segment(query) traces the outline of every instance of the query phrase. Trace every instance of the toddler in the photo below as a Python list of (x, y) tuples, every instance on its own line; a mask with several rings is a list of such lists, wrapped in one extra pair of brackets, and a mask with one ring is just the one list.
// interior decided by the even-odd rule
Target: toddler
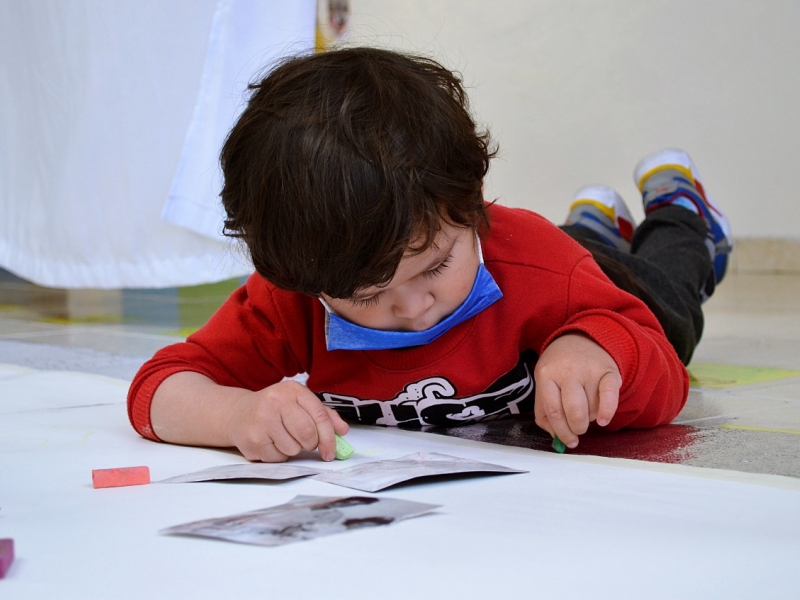
[[(689, 382), (685, 367), (702, 332), (702, 304), (723, 276), (731, 245), (727, 222), (706, 196), (690, 157), (680, 150), (663, 150), (644, 159), (634, 172), (648, 217), (636, 228), (622, 200), (609, 188), (595, 186), (581, 190), (561, 230), (533, 212), (484, 202), (482, 184), (495, 150), (488, 133), (475, 126), (460, 78), (433, 60), (379, 49), (353, 48), (288, 59), (253, 87), (249, 103), (226, 140), (221, 155), (226, 234), (244, 240), (256, 270), (205, 325), (184, 342), (163, 348), (142, 367), (129, 388), (128, 407), (131, 424), (144, 437), (173, 443), (237, 448), (249, 460), (282, 461), (303, 451), (318, 450), (322, 460), (334, 459), (335, 433), (346, 434), (349, 422), (390, 426), (457, 425), (533, 412), (538, 425), (573, 449), (590, 426), (608, 429), (652, 427), (671, 422), (686, 402)], [(307, 373), (306, 386), (287, 378)]]

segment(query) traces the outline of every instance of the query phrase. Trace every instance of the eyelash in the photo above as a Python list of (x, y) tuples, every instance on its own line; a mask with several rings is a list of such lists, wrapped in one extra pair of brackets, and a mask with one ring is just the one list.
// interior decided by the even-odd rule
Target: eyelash
[(361, 307), (368, 307), (377, 304), (380, 298), (383, 294), (383, 292), (379, 292), (374, 295), (370, 297), (361, 299), (357, 298), (350, 299), (351, 304)]
[[(362, 298), (356, 298), (349, 300), (353, 305), (361, 307), (368, 307), (377, 304), (384, 292), (379, 292), (370, 297), (361, 299)], [(423, 273), (422, 276), (426, 278), (430, 278), (438, 276), (448, 267), (452, 259), (452, 255), (448, 255), (437, 267)]]
[(441, 274), (449, 265), (452, 259), (452, 255), (448, 255), (438, 266), (430, 270), (423, 273), (423, 277), (428, 278), (435, 277)]

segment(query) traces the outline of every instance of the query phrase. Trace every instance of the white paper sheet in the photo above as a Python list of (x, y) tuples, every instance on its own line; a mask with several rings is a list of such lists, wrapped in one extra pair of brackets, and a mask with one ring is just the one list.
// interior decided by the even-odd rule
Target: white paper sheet
[[(113, 404), (124, 407), (128, 383), (110, 377), (67, 371), (39, 371), (35, 369), (25, 369), (7, 365), (0, 365), (0, 414), (33, 411), (47, 409), (62, 409), (71, 407)], [(77, 395), (67, 390), (83, 387), (83, 392)]]
[(171, 477), (159, 481), (156, 483), (184, 483), (238, 479), (285, 480), (311, 476), (323, 472), (323, 470), (304, 466), (280, 463), (276, 464), (260, 463), (250, 463), (246, 464), (222, 465)]
[[(283, 598), (316, 600), (337, 590), (351, 600), (474, 598), (528, 599), (534, 597), (672, 600), (676, 598), (795, 598), (798, 589), (797, 566), (800, 562), (800, 483), (797, 479), (591, 457), (567, 456), (384, 428), (353, 426), (346, 439), (357, 449), (352, 466), (420, 452), (436, 452), (528, 471), (512, 477), (442, 480), (394, 489), (390, 497), (441, 506), (435, 517), (406, 520), (401, 526), (364, 529), (356, 535), (327, 536), (306, 544), (292, 544), (266, 552), (246, 545), (202, 543), (192, 538), (157, 535), (164, 528), (217, 515), (234, 515), (288, 502), (297, 495), (331, 496), (331, 485), (308, 477), (273, 485), (147, 485), (99, 490), (92, 489), (91, 469), (147, 464), (155, 480), (221, 463), (241, 464), (242, 458), (227, 451), (152, 443), (133, 433), (122, 402), (79, 408), (98, 383), (96, 376), (74, 377), (39, 371), (41, 397), (55, 397), (70, 410), (38, 409), (0, 415), (0, 530), (18, 543), (18, 558), (1, 584), (3, 600), (27, 600), (31, 598), (140, 600), (158, 590), (159, 597), (197, 600)], [(0, 401), (24, 401), (7, 395), (21, 393), (10, 378), (0, 378)], [(316, 468), (331, 468), (311, 454), (291, 464)], [(125, 382), (118, 382), (123, 399)]]
[(374, 492), (382, 490), (397, 484), (421, 478), (470, 473), (484, 473), (488, 474), (503, 473), (522, 473), (526, 471), (488, 463), (451, 456), (434, 452), (419, 452), (398, 458), (364, 463), (334, 471), (327, 471), (316, 476), (316, 480), (363, 491)]

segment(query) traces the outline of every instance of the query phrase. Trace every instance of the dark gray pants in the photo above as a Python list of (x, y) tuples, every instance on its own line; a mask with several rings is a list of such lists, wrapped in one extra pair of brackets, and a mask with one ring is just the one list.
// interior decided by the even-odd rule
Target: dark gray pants
[(713, 265), (706, 245), (707, 225), (701, 217), (682, 207), (666, 206), (651, 212), (635, 231), (630, 254), (605, 244), (591, 229), (574, 225), (562, 226), (564, 231), (590, 251), (605, 274), (619, 287), (643, 300), (655, 315), (683, 363), (688, 364), (701, 337), (704, 323), (701, 302), (713, 293), (714, 283)]

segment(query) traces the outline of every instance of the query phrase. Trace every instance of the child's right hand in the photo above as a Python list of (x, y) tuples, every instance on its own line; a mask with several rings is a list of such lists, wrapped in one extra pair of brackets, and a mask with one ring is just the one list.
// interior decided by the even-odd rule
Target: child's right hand
[(255, 392), (236, 387), (220, 386), (200, 373), (185, 371), (170, 375), (158, 386), (149, 409), (153, 435), (162, 441), (187, 445), (218, 447), (237, 447), (249, 461), (280, 462), (305, 450), (312, 451), (318, 448), (323, 460), (333, 460), (335, 456), (335, 433), (345, 435), (350, 428), (335, 411), (324, 406), (318, 398), (304, 386), (294, 381), (284, 381)]
[(227, 424), (228, 434), (231, 441), (249, 461), (282, 462), (304, 450), (312, 451), (318, 448), (323, 460), (330, 461), (335, 458), (335, 434), (345, 435), (350, 427), (335, 411), (325, 406), (308, 388), (294, 381), (283, 381), (256, 392), (244, 392), (233, 405)]

